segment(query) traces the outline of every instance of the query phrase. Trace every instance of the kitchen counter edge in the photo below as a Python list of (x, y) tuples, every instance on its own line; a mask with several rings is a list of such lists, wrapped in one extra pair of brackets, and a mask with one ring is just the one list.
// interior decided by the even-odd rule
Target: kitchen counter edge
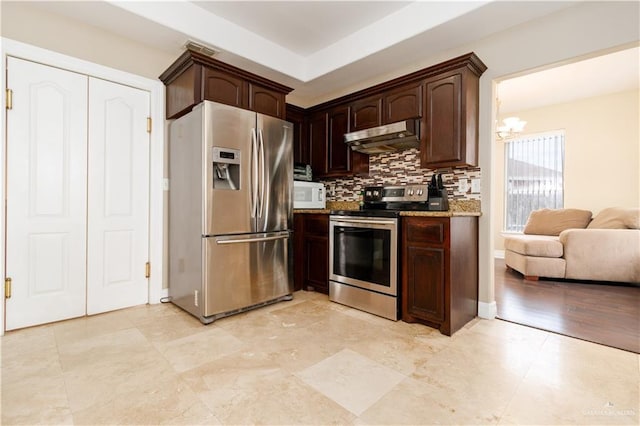
[[(456, 211), (402, 211), (399, 216), (427, 217), (449, 217), (470, 216), (474, 216), (478, 217), (483, 214), (480, 212)], [(292, 213), (299, 214), (331, 214), (332, 210), (328, 209), (294, 209)]]

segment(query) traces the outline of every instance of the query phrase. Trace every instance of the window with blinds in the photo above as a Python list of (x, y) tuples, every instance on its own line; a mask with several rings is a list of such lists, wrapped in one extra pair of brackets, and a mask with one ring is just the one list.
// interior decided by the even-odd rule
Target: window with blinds
[(531, 211), (543, 208), (563, 208), (564, 132), (559, 131), (548, 133), (531, 135), (507, 141), (505, 145), (505, 218), (504, 230), (508, 232), (522, 232)]

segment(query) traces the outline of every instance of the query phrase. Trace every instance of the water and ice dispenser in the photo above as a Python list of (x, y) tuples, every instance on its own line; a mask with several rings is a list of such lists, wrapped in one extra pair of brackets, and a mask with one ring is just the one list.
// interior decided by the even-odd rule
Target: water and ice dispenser
[(213, 147), (213, 188), (215, 189), (240, 190), (240, 169), (241, 165), (240, 150), (227, 148)]

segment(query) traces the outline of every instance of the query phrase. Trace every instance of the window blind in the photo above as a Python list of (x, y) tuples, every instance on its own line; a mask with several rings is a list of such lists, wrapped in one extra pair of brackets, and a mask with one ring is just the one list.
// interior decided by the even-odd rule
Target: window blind
[(560, 131), (528, 136), (507, 141), (505, 145), (505, 232), (522, 232), (531, 211), (544, 208), (563, 208), (563, 198), (564, 140), (564, 131)]

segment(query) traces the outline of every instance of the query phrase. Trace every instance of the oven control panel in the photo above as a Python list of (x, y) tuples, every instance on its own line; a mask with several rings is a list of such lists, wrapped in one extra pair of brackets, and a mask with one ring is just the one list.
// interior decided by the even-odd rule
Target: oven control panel
[(415, 185), (391, 186), (375, 186), (365, 187), (364, 192), (364, 203), (407, 202), (428, 202), (428, 185), (424, 184), (413, 184)]

